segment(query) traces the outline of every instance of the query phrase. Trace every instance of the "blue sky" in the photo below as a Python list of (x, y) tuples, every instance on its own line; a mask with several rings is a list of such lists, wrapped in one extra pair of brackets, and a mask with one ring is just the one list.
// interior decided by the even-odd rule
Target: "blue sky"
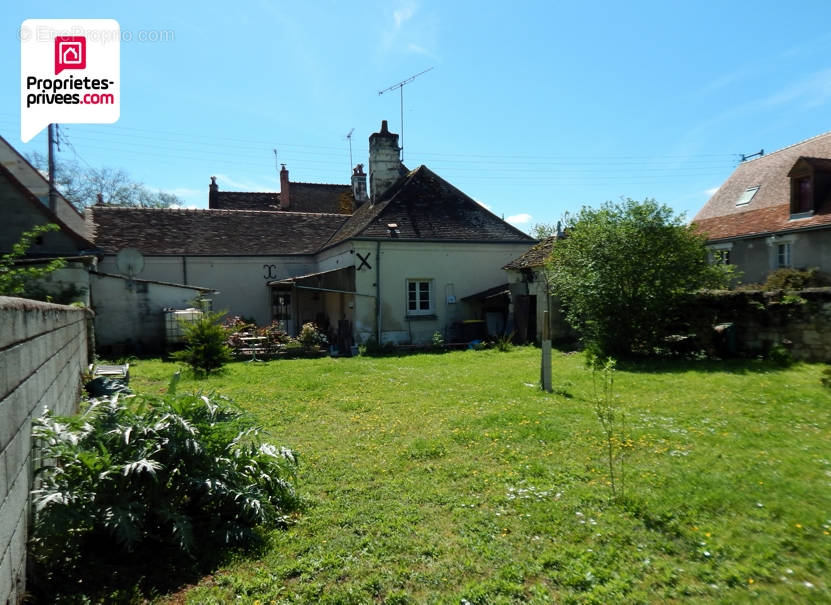
[[(428, 68), (434, 68), (404, 87), (404, 161), (412, 169), (423, 163), (499, 215), (526, 230), (535, 222), (554, 222), (565, 212), (625, 197), (652, 197), (692, 217), (736, 166), (740, 154), (775, 150), (831, 129), (831, 5), (825, 0), (788, 5), (779, 2), (485, 2), (392, 0), (372, 2), (327, 0), (299, 2), (56, 2), (42, 0), (4, 6), (0, 54), (0, 134), (24, 152), (46, 150), (45, 133), (20, 144), (18, 27), (25, 18), (115, 18), (134, 40), (121, 43), (121, 118), (114, 125), (67, 125), (59, 160), (79, 157), (89, 165), (121, 167), (149, 187), (177, 193), (189, 205), (206, 208), (209, 177), (215, 174), (222, 190), (280, 190), (273, 148), (294, 181), (348, 183), (350, 173), (347, 134), (352, 128), (353, 163), (366, 162), (368, 137), (387, 118), (392, 131), (400, 132), (399, 94), (377, 92)], [(139, 35), (167, 40), (137, 42)]]

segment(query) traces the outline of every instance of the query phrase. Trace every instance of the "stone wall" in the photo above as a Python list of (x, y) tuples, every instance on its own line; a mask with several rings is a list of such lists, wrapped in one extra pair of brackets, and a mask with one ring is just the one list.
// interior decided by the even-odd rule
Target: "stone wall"
[(81, 374), (88, 365), (92, 313), (88, 310), (16, 298), (0, 297), (0, 603), (17, 603), (22, 601), (25, 588), (26, 547), (30, 517), (29, 495), (32, 485), (33, 463), (31, 451), (31, 419), (47, 408), (61, 414), (70, 414), (76, 412), (81, 386)]
[(793, 358), (799, 360), (831, 363), (831, 288), (812, 288), (794, 292), (730, 291), (712, 291), (699, 293), (683, 310), (679, 333), (695, 334), (695, 347), (728, 356), (732, 354), (744, 356), (765, 355), (775, 346), (780, 345), (789, 351)]

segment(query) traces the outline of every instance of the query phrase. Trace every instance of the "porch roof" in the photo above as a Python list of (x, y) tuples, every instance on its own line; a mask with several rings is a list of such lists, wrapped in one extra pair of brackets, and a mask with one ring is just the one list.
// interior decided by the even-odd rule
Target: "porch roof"
[(278, 280), (274, 280), (267, 282), (267, 286), (282, 285), (289, 285), (305, 279), (317, 277), (322, 278), (350, 268), (349, 266), (327, 271), (317, 272), (296, 276), (288, 277)]
[(510, 292), (509, 284), (505, 283), (485, 290), (477, 293), (466, 296), (461, 299), (464, 301), (485, 300), (504, 295), (508, 295)]

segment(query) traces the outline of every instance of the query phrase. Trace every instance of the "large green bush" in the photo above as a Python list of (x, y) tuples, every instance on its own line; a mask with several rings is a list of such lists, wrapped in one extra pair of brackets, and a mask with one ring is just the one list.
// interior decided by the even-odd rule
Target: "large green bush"
[(177, 395), (173, 393), (158, 398), (117, 396), (91, 402), (82, 414), (72, 417), (44, 416), (34, 422), (33, 434), (39, 451), (39, 487), (32, 493), (36, 510), (30, 550), (33, 573), (30, 585), (44, 603), (82, 594), (109, 597), (119, 590), (146, 589), (157, 583), (210, 562), (229, 547), (255, 544), (260, 526), (285, 523), (287, 514), (299, 505), (293, 483), (297, 461), (295, 452), (264, 442), (258, 428), (226, 399), (213, 395)]
[(677, 305), (686, 294), (699, 288), (723, 286), (729, 277), (729, 268), (708, 263), (703, 236), (666, 206), (649, 199), (642, 201), (627, 199), (618, 204), (607, 203), (599, 209), (584, 207), (569, 225), (566, 238), (556, 241), (548, 270), (551, 292), (564, 302), (567, 319), (589, 348), (602, 355), (625, 356), (633, 354), (650, 354), (660, 347), (675, 319)]

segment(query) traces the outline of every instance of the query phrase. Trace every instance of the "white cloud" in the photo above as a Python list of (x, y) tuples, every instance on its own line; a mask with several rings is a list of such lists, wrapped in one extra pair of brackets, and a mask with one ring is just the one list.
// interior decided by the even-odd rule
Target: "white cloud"
[(505, 221), (515, 226), (520, 225), (524, 225), (530, 223), (533, 217), (527, 213), (520, 213), (506, 218), (505, 217)]
[(709, 196), (713, 196), (719, 189), (721, 187), (716, 187), (708, 189), (703, 193), (705, 193)]
[(492, 212), (493, 212), (492, 207), (487, 204), (479, 200), (475, 199), (474, 199), (479, 205)]
[(220, 190), (235, 190), (253, 192), (259, 192), (278, 191), (279, 187), (275, 188), (275, 183), (268, 183), (249, 181), (238, 181), (226, 174), (218, 173), (216, 175)]
[(401, 5), (400, 7), (393, 11), (393, 17), (396, 29), (400, 29), (402, 25), (411, 19), (416, 12), (417, 6), (414, 2), (408, 2)]
[(381, 36), (380, 50), (385, 53), (392, 52), (423, 55), (431, 58), (437, 61), (440, 60), (436, 52), (437, 45), (438, 27), (437, 16), (433, 13), (420, 11), (420, 4), (412, 0), (404, 0), (399, 2), (392, 12), (392, 23), (387, 22)]

